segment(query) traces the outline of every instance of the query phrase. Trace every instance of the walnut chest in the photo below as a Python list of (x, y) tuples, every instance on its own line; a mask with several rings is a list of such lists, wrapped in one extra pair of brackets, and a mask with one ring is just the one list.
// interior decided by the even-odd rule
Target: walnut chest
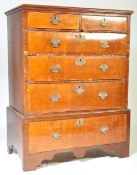
[(9, 63), (9, 106), (7, 109), (7, 123), (8, 149), (9, 153), (16, 152), (20, 155), (22, 162), (24, 171), (35, 169), (44, 160), (52, 160), (58, 154), (72, 153), (77, 158), (86, 156), (90, 150), (98, 154), (99, 149), (121, 157), (128, 156), (129, 152), (130, 113), (127, 107), (128, 99), (128, 78), (129, 56), (130, 32), (130, 18), (132, 11), (111, 10), (68, 7), (45, 6), (35, 5), (22, 5), (7, 12), (8, 20), (8, 41)]

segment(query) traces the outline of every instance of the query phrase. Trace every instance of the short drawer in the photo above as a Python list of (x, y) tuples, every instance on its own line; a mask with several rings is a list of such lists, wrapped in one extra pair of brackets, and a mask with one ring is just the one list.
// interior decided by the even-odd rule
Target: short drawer
[(126, 134), (127, 126), (127, 118), (126, 114), (123, 114), (119, 115), (112, 115), (96, 117), (94, 116), (89, 116), (79, 115), (80, 118), (58, 120), (54, 121), (46, 121), (34, 122), (30, 122), (28, 126), (29, 148), (29, 152), (32, 153), (65, 149), (69, 149), (73, 148), (99, 145), (117, 143), (124, 142), (126, 141), (127, 133)]
[(75, 56), (69, 56), (65, 55), (67, 56), (31, 56), (28, 58), (29, 62), (29, 80), (36, 81), (42, 81), (73, 80), (87, 80), (106, 79), (124, 79), (126, 78), (127, 66), (128, 61), (126, 57), (114, 56), (79, 56), (81, 55)]
[(82, 20), (81, 29), (85, 31), (105, 31), (120, 32), (127, 33), (127, 17), (117, 17), (101, 16), (82, 16)]
[(125, 107), (125, 82), (123, 81), (106, 81), (104, 82), (82, 83), (67, 83), (45, 84), (29, 84), (28, 87), (29, 112), (32, 113), (42, 113), (51, 112), (62, 111), (89, 110), (102, 109), (121, 108)]
[(128, 52), (128, 45), (127, 36), (126, 34), (102, 33), (87, 33), (57, 32), (48, 32), (40, 31), (34, 32), (36, 31), (30, 31), (28, 39), (29, 39), (28, 48), (29, 53), (33, 54), (42, 53), (68, 53), (97, 54), (127, 54)]
[(78, 31), (79, 27), (79, 15), (66, 14), (50, 13), (34, 12), (29, 12), (28, 15), (28, 27), (31, 28), (38, 28), (61, 29), (71, 29), (75, 30), (77, 29)]

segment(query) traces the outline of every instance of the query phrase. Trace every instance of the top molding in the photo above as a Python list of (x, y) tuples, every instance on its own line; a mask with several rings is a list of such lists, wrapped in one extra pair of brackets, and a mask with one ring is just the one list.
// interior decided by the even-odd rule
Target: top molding
[(77, 13), (101, 13), (110, 14), (114, 13), (112, 14), (130, 15), (134, 12), (132, 11), (126, 10), (122, 10), (106, 9), (102, 9), (90, 8), (86, 8), (72, 7), (56, 6), (51, 6), (41, 5), (23, 4), (10, 10), (4, 13), (7, 15), (8, 15), (15, 12), (24, 10), (39, 11), (43, 11), (52, 12), (52, 11), (68, 13), (70, 12)]

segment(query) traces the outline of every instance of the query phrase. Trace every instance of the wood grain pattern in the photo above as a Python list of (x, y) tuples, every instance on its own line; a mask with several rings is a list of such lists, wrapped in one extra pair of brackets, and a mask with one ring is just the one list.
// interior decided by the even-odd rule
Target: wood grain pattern
[[(123, 32), (127, 33), (127, 17), (118, 17), (102, 16), (84, 16), (83, 14), (82, 18), (81, 23), (82, 21), (81, 28), (85, 31), (97, 31), (95, 30), (102, 31), (108, 31), (119, 32)], [(106, 26), (102, 26), (101, 24), (101, 20), (103, 20), (103, 19), (107, 20), (109, 22)]]
[[(60, 55), (56, 56), (52, 56), (46, 55), (48, 56), (32, 56), (28, 57), (29, 67), (28, 66), (29, 73), (29, 77), (28, 79), (32, 81), (52, 81), (57, 80), (55, 81), (66, 80), (89, 80), (108, 79), (124, 79), (126, 78), (127, 64), (127, 59), (126, 57), (110, 56), (83, 56), (79, 55), (75, 56), (67, 56), (69, 55), (64, 56)], [(57, 73), (52, 72), (51, 69), (55, 64), (60, 66), (61, 70)], [(103, 64), (107, 65), (109, 69), (105, 71), (107, 72), (102, 72), (100, 68)], [(77, 65), (77, 61), (79, 61), (79, 59), (85, 60), (83, 61), (86, 62), (82, 65)]]
[[(29, 84), (28, 86), (29, 108), (29, 112), (32, 113), (39, 113), (61, 111), (68, 111), (81, 110), (106, 109), (117, 108), (121, 108), (125, 107), (125, 82), (121, 81), (117, 81), (113, 82), (107, 82), (85, 83), (70, 83), (48, 84)], [(104, 91), (108, 93), (108, 97), (107, 98), (103, 100), (99, 98), (99, 93)], [(60, 100), (55, 102), (51, 101), (51, 96), (52, 98), (53, 94), (59, 94), (60, 96)], [(82, 94), (78, 94), (76, 91), (77, 86), (84, 89), (84, 92)]]
[[(127, 54), (128, 52), (127, 34), (120, 34), (102, 33), (81, 33), (82, 37), (83, 35), (85, 39), (85, 41), (80, 41), (76, 39), (76, 36), (79, 36), (79, 33), (73, 32), (70, 33), (66, 32), (48, 32), (40, 31), (34, 32), (36, 31), (32, 31), (28, 33), (29, 35), (29, 42), (28, 49), (29, 53), (35, 54), (38, 53), (73, 53), (92, 54)], [(53, 39), (56, 38), (60, 40), (61, 42), (60, 46), (57, 48), (53, 48), (51, 44), (51, 40)], [(102, 48), (100, 44), (100, 42), (105, 40), (106, 41), (107, 39), (109, 46), (108, 48)]]
[[(28, 15), (28, 27), (33, 28), (42, 28), (59, 29), (72, 29), (76, 30), (77, 29), (78, 31), (79, 27), (79, 16), (77, 15), (67, 14), (51, 13), (32, 12), (29, 12)], [(51, 22), (51, 19), (54, 15), (55, 16), (59, 17), (60, 21), (57, 25), (56, 23), (56, 25)]]
[[(97, 118), (95, 117), (83, 119), (84, 121), (84, 125), (82, 126), (76, 126), (76, 123), (75, 125), (77, 119), (63, 120), (52, 121), (38, 122), (30, 122), (29, 125), (29, 152), (31, 153), (47, 151), (63, 149), (68, 149), (76, 147), (91, 146), (95, 145), (106, 144), (122, 142), (126, 141), (126, 115), (115, 115), (113, 116), (105, 116)], [(109, 132), (105, 134), (102, 134), (100, 130), (102, 127), (106, 127), (106, 125), (109, 129)], [(61, 138), (57, 139), (53, 138), (52, 135), (53, 133), (57, 133), (61, 134)], [(81, 115), (80, 118), (82, 117)]]
[(24, 72), (23, 61), (23, 29), (22, 31), (23, 25), (23, 13), (21, 12), (17, 13), (15, 13), (9, 16), (8, 16), (7, 20), (8, 26), (8, 44), (9, 42), (8, 49), (8, 69), (9, 87), (9, 100), (10, 106), (11, 106), (19, 110), (19, 111), (23, 111), (24, 97), (24, 82), (23, 78)]

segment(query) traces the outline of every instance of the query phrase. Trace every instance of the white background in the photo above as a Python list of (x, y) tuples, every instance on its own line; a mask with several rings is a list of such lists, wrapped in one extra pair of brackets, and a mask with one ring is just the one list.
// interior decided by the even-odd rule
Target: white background
[(137, 112), (137, 0), (38, 0), (40, 1), (32, 0), (26, 0), (28, 1), (22, 0), (0, 0), (0, 39), (1, 37), (0, 44), (0, 127), (6, 127), (6, 106), (8, 106), (8, 66), (7, 61), (8, 63), (7, 40), (7, 26), (6, 15), (4, 15), (4, 12), (18, 5), (27, 3), (32, 4), (56, 5), (63, 6), (75, 6), (80, 7), (99, 8), (114, 9), (133, 10), (134, 12), (131, 23), (131, 44), (130, 61), (129, 92), (129, 107), (131, 110), (131, 144), (131, 153), (133, 153), (137, 151), (137, 117), (136, 118)]

